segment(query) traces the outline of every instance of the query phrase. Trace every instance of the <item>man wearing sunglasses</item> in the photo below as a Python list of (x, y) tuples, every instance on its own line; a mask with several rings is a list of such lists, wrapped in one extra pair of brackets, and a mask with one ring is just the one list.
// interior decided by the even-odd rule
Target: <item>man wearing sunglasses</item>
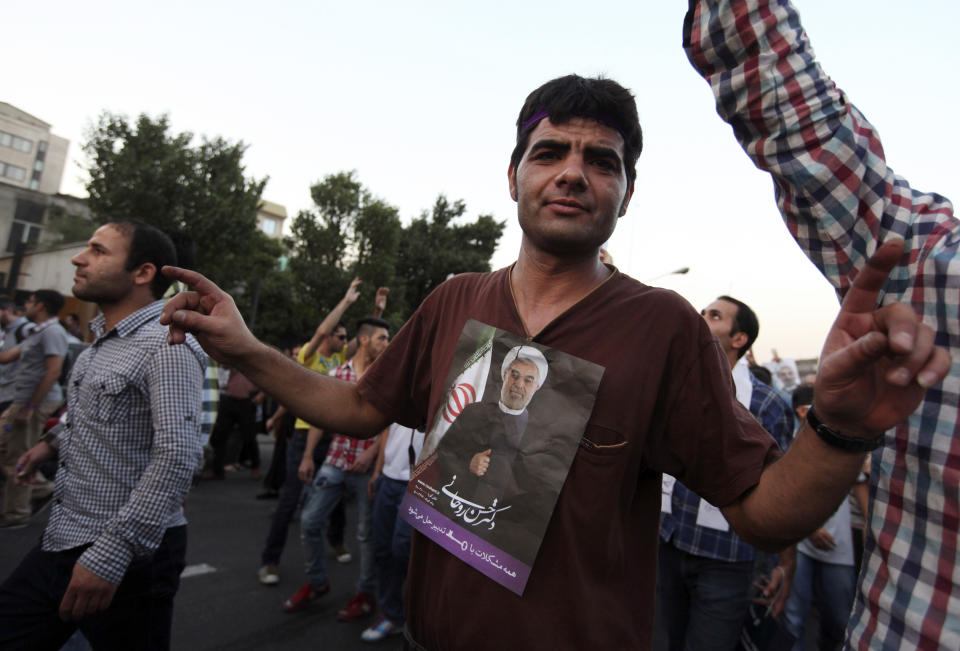
[[(279, 583), (278, 564), (286, 541), (289, 524), (298, 504), (303, 485), (298, 476), (298, 469), (303, 459), (317, 466), (324, 461), (332, 437), (328, 435), (311, 449), (307, 449), (309, 424), (297, 417), (292, 436), (286, 448), (286, 471), (277, 506), (262, 554), (258, 578), (261, 584), (271, 586)], [(340, 321), (346, 311), (359, 297), (359, 286), (362, 281), (357, 277), (352, 280), (343, 298), (320, 323), (311, 339), (301, 347), (296, 359), (301, 365), (324, 375), (351, 359), (357, 350), (357, 337), (347, 342), (347, 331)], [(346, 563), (352, 559), (343, 542), (345, 514), (341, 503), (333, 512), (327, 533), (330, 544), (336, 549), (338, 561)], [(388, 288), (380, 287), (375, 295), (374, 317), (380, 317), (386, 306)], [(274, 424), (279, 422), (287, 411), (282, 405), (266, 423), (267, 431), (272, 431)]]

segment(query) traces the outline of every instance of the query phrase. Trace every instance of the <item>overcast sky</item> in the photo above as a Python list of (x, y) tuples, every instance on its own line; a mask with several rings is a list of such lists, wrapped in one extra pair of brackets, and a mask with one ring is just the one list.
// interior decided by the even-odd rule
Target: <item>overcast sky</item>
[[(263, 197), (285, 205), (291, 217), (310, 204), (309, 185), (327, 174), (352, 168), (371, 191), (399, 208), (404, 221), (430, 207), (438, 193), (466, 201), (470, 217), (486, 212), (509, 223), (493, 264), (502, 267), (515, 260), (520, 240), (515, 207), (507, 192), (506, 172), (516, 116), (526, 94), (547, 79), (571, 72), (608, 75), (635, 91), (645, 138), (634, 199), (609, 245), (618, 268), (644, 281), (687, 265), (691, 272), (654, 281), (679, 292), (700, 309), (720, 294), (730, 294), (754, 306), (762, 324), (756, 357), (765, 362), (774, 347), (785, 357), (815, 357), (838, 307), (832, 289), (800, 252), (778, 217), (769, 177), (754, 169), (716, 114), (709, 89), (689, 65), (680, 45), (684, 0), (630, 2), (250, 2), (83, 3), (51, 1), (8, 3), (0, 10), (2, 71), (0, 98), (52, 124), (54, 133), (71, 139), (71, 159), (61, 191), (84, 196), (81, 143), (86, 129), (103, 110), (130, 115), (169, 113), (174, 129), (246, 142), (248, 174), (270, 178)], [(960, 197), (960, 136), (957, 129), (959, 54), (950, 46), (960, 21), (959, 3), (811, 0), (797, 3), (814, 48), (826, 69), (879, 130), (891, 167), (920, 189)]]

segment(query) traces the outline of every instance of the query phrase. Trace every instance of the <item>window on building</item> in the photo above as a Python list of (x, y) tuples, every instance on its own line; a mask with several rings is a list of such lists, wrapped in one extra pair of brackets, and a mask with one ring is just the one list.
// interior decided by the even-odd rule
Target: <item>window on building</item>
[(0, 131), (0, 145), (6, 146), (22, 152), (28, 153), (32, 151), (33, 147), (33, 141), (26, 139), (4, 132)]
[(44, 162), (43, 161), (38, 159), (39, 160), (35, 160), (34, 166), (34, 170), (38, 172), (42, 171), (44, 166)]
[(18, 243), (24, 240), (30, 246), (34, 245), (39, 241), (39, 237), (42, 229), (38, 226), (15, 221), (11, 225), (10, 233), (6, 248), (6, 252), (14, 252)]
[(38, 141), (37, 145), (38, 151), (39, 153), (43, 153), (47, 151), (48, 143), (45, 141)]
[(39, 186), (39, 180), (35, 178), (30, 180), (29, 187), (32, 190), (38, 190)]
[(2, 173), (4, 177), (17, 181), (23, 181), (26, 177), (26, 169), (21, 167), (16, 166), (9, 164), (5, 164)]
[(277, 233), (278, 222), (275, 220), (267, 218), (262, 218), (260, 222), (260, 230), (265, 234), (272, 237), (276, 235)]
[(15, 220), (25, 222), (36, 224), (42, 224), (46, 208), (44, 204), (24, 199), (17, 199), (16, 204), (14, 218)]

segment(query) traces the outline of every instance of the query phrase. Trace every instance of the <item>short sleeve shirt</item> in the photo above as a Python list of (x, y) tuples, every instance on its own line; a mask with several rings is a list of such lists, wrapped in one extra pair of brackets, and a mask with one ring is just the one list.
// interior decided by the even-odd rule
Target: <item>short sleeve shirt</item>
[[(65, 357), (68, 347), (67, 333), (55, 317), (38, 325), (29, 336), (20, 343), (20, 357), (14, 387), (14, 402), (26, 402), (30, 400), (34, 390), (46, 373), (46, 358), (52, 356)], [(57, 382), (41, 400), (41, 402), (58, 402), (63, 400), (63, 390)]]
[[(596, 399), (522, 597), (517, 596), (417, 533), (414, 538), (405, 604), (411, 638), (427, 648), (513, 648), (536, 649), (581, 648), (649, 648), (651, 642), (662, 471), (671, 473), (717, 506), (729, 505), (757, 483), (764, 466), (779, 455), (775, 441), (735, 399), (729, 365), (701, 316), (675, 293), (646, 286), (616, 271), (609, 279), (534, 336), (533, 341), (605, 367)], [(415, 428), (435, 416), (445, 397), (445, 383), (460, 333), (469, 318), (524, 336), (524, 328), (509, 290), (509, 268), (490, 274), (462, 274), (445, 283), (429, 297), (359, 381), (360, 394), (391, 420)]]

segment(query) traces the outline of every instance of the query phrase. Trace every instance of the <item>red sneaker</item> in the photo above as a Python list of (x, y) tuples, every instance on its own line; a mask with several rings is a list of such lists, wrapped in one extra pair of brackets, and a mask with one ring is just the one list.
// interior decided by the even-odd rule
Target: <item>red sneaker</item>
[(373, 612), (375, 604), (373, 596), (361, 591), (354, 597), (350, 601), (346, 606), (337, 613), (337, 619), (345, 622), (354, 620), (367, 615)]
[(330, 589), (329, 582), (320, 589), (314, 589), (311, 583), (307, 582), (291, 597), (283, 602), (282, 609), (288, 613), (294, 613), (299, 611), (306, 607), (308, 603), (328, 593)]

